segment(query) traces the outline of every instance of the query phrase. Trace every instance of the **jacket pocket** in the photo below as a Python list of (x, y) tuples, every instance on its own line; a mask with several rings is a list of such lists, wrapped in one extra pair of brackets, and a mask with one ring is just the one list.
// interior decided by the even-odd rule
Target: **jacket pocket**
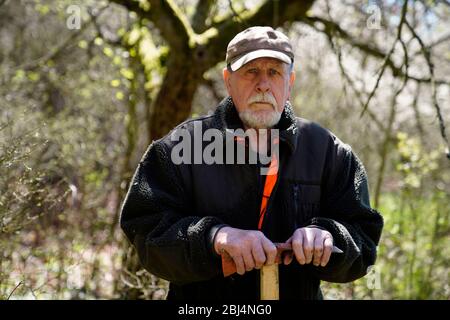
[(321, 190), (320, 185), (303, 184), (299, 182), (291, 182), (290, 190), (292, 202), (292, 211), (295, 216), (295, 220), (296, 228), (305, 226), (311, 218), (319, 214), (320, 206), (320, 202)]

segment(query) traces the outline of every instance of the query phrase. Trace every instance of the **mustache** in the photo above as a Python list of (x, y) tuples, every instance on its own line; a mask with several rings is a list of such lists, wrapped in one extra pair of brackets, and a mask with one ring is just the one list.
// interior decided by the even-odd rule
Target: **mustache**
[(248, 104), (257, 103), (267, 103), (271, 104), (274, 108), (276, 107), (277, 103), (273, 95), (269, 93), (257, 93), (249, 98), (247, 102)]

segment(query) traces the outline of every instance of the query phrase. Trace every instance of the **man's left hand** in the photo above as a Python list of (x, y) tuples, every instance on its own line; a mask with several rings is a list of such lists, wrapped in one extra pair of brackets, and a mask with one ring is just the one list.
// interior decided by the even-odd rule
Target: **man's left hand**
[(316, 266), (326, 266), (330, 258), (333, 246), (333, 238), (330, 232), (314, 227), (305, 227), (303, 228), (298, 228), (286, 242), (291, 243), (293, 251), (291, 253), (284, 256), (284, 264), (287, 265), (291, 263), (294, 255), (299, 263), (302, 265), (312, 263)]

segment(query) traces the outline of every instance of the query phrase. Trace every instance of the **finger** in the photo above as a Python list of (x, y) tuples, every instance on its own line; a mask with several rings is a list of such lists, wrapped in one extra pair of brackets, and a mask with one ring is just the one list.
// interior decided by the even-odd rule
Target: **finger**
[(266, 258), (264, 265), (270, 265), (275, 263), (276, 256), (277, 252), (277, 250), (274, 244), (268, 239), (264, 237), (262, 241), (262, 246), (264, 250)]
[(284, 265), (289, 265), (293, 260), (293, 252), (291, 251), (289, 252), (285, 252), (283, 256), (283, 261)]
[(315, 233), (314, 248), (313, 253), (314, 257), (313, 258), (313, 262), (314, 266), (318, 266), (320, 265), (323, 253), (324, 238), (322, 231), (316, 231), (318, 232), (313, 232)]
[(313, 230), (310, 229), (312, 228), (305, 228), (301, 231), (303, 231), (303, 249), (305, 257), (305, 263), (307, 264), (311, 263), (313, 257), (314, 241), (314, 234)]
[(243, 275), (245, 272), (245, 267), (243, 258), (240, 255), (238, 256), (233, 257), (233, 258), (234, 261), (236, 266), (236, 270), (238, 274)]
[(251, 251), (243, 254), (243, 260), (245, 265), (245, 269), (247, 272), (253, 270), (255, 266), (255, 264), (252, 253)]
[(328, 237), (326, 237), (324, 241), (324, 250), (321, 261), (321, 266), (323, 267), (327, 265), (331, 256), (333, 246), (333, 242), (332, 238)]
[(293, 253), (294, 253), (296, 258), (299, 263), (299, 264), (303, 265), (306, 263), (306, 259), (303, 248), (303, 232), (296, 232), (295, 237), (293, 237), (292, 244)]
[(255, 263), (255, 267), (256, 269), (260, 269), (264, 264), (266, 261), (266, 256), (264, 252), (263, 248), (261, 244), (257, 244), (259, 245), (255, 245), (253, 249), (252, 248), (253, 259)]

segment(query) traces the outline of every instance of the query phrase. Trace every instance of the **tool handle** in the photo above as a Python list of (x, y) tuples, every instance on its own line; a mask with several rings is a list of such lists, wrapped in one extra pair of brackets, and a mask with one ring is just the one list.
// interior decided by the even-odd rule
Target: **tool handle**
[(278, 264), (273, 264), (271, 265), (265, 265), (261, 268), (260, 273), (260, 300), (279, 300), (279, 269)]

